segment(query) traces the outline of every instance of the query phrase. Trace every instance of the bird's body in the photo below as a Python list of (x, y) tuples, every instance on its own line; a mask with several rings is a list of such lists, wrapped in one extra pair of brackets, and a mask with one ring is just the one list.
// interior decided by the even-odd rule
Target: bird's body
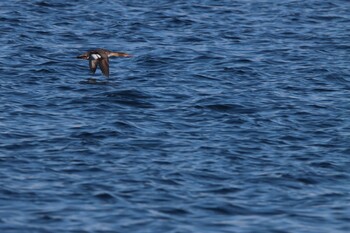
[(99, 66), (104, 76), (105, 75), (108, 79), (109, 75), (109, 57), (114, 57), (112, 56), (119, 57), (128, 57), (132, 56), (126, 53), (118, 52), (114, 52), (104, 49), (97, 49), (95, 50), (91, 50), (81, 55), (77, 56), (77, 58), (88, 60), (89, 60), (89, 65), (91, 73), (95, 74), (97, 67), (98, 66)]

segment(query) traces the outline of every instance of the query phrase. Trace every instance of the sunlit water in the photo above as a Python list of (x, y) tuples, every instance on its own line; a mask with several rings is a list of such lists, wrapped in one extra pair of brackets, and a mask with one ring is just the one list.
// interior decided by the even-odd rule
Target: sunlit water
[[(171, 232), (176, 233), (231, 232), (272, 232), (325, 233), (350, 232), (350, 155), (350, 2), (345, 0), (325, 1), (317, 0), (197, 1), (106, 1), (14, 1), (0, 3), (0, 222), (0, 232)], [(105, 79), (99, 69), (94, 76), (90, 75), (87, 61), (76, 59), (77, 55), (93, 48), (102, 48), (134, 54), (132, 58), (110, 59), (110, 79)]]

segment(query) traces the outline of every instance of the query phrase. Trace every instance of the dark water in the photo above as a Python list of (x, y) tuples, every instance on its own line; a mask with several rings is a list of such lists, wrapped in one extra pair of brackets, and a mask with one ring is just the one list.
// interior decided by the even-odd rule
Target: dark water
[[(350, 2), (345, 0), (223, 1), (206, 0), (174, 1), (101, 1), (13, 1), (0, 3), (0, 202), (0, 232), (170, 232), (174, 233), (223, 232), (286, 232), (325, 233), (350, 232), (350, 83)], [(111, 77), (108, 81), (97, 71), (94, 82), (89, 82), (88, 62), (74, 58), (89, 49), (99, 47), (134, 54), (132, 58), (111, 59)]]

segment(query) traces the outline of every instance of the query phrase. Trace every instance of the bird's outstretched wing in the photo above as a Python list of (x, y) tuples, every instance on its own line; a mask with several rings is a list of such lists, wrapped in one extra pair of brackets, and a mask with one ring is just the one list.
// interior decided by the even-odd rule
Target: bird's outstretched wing
[(99, 59), (99, 65), (103, 74), (108, 78), (109, 76), (109, 61), (108, 57), (104, 57), (104, 58)]
[(99, 60), (97, 59), (89, 59), (89, 64), (90, 70), (92, 74), (95, 74), (97, 66), (99, 62)]

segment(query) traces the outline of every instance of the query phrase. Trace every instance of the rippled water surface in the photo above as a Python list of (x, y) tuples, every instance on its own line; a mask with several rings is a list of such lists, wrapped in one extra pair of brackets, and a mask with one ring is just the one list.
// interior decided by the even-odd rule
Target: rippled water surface
[[(350, 35), (350, 2), (345, 0), (322, 0), (299, 1), (295, 0), (217, 1), (212, 0), (104, 1), (21, 1), (12, 0), (0, 2), (0, 228), (1, 232), (157, 232), (188, 233), (209, 232), (265, 233), (278, 232), (333, 233), (350, 232)], [(91, 76), (87, 61), (76, 59), (77, 55), (94, 48), (102, 48), (134, 54), (132, 58), (110, 59), (111, 78), (105, 79), (99, 70)]]

